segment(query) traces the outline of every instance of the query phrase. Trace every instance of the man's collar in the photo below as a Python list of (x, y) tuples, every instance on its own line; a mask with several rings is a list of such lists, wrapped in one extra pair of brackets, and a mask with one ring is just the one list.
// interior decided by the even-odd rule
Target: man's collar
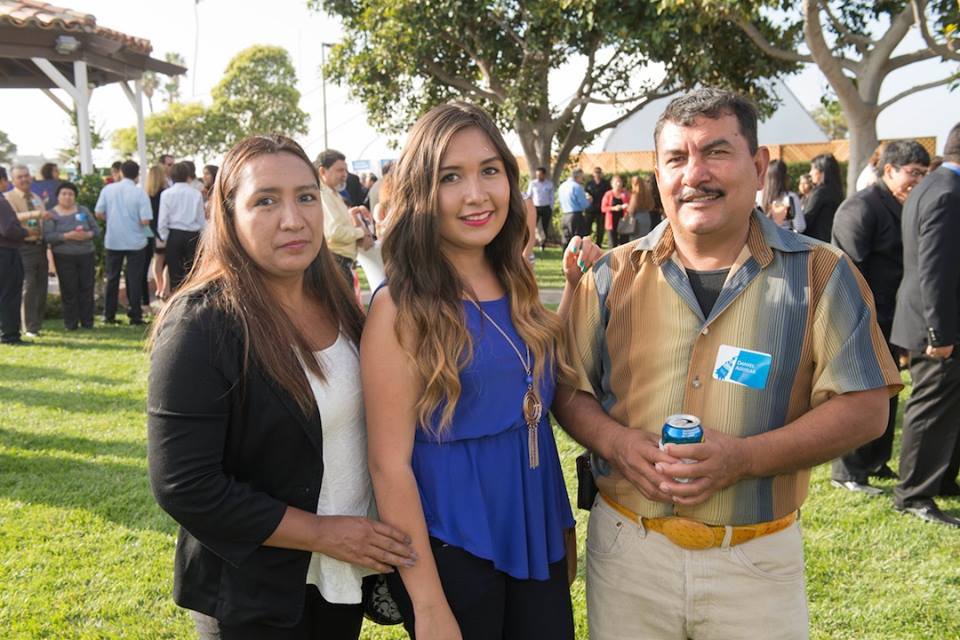
[[(807, 251), (811, 248), (798, 238), (797, 234), (779, 227), (756, 208), (750, 216), (747, 244), (749, 251), (763, 269), (768, 266), (774, 257), (773, 250), (790, 253)], [(641, 260), (648, 259), (659, 267), (672, 256), (676, 249), (675, 240), (669, 220), (665, 219), (657, 227), (646, 236), (640, 239), (630, 255), (631, 262), (635, 270), (639, 269)]]

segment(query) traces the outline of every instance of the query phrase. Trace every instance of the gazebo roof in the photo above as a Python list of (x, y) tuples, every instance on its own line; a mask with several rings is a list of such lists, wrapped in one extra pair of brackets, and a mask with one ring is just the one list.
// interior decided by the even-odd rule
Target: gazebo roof
[(95, 86), (140, 78), (148, 70), (167, 75), (178, 75), (186, 72), (185, 68), (150, 57), (152, 47), (149, 40), (132, 36), (98, 25), (94, 16), (40, 2), (28, 0), (0, 0), (0, 88), (55, 88), (55, 83), (32, 62), (31, 58), (42, 58), (48, 60), (67, 78), (73, 79), (73, 61), (83, 60), (89, 66), (88, 82)]

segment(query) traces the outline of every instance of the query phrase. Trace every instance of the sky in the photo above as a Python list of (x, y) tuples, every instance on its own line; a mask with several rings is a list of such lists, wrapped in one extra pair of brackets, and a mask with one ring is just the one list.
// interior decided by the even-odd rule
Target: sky
[[(162, 0), (60, 0), (54, 4), (95, 15), (99, 25), (151, 40), (154, 57), (162, 59), (167, 51), (181, 52), (189, 70), (181, 82), (181, 99), (208, 102), (211, 88), (218, 82), (229, 60), (239, 51), (256, 44), (280, 45), (288, 50), (298, 75), (302, 109), (310, 115), (310, 131), (300, 141), (311, 158), (324, 148), (322, 85), (320, 71), (321, 43), (337, 41), (342, 33), (338, 22), (323, 13), (308, 11), (306, 0), (274, 0), (268, 3), (224, 0)], [(45, 155), (53, 159), (70, 137), (69, 124), (64, 112), (38, 90), (4, 90), (0, 97), (0, 125), (24, 155)], [(960, 92), (948, 93), (943, 87), (913, 95), (884, 111), (877, 122), (880, 138), (936, 135), (940, 152), (945, 136), (960, 114)], [(367, 124), (363, 106), (351, 100), (347, 87), (327, 84), (328, 146), (341, 150), (351, 159), (385, 159), (397, 156), (389, 138), (379, 134)], [(94, 163), (103, 167), (117, 158), (109, 143), (109, 132), (135, 124), (135, 116), (119, 85), (109, 85), (93, 91), (90, 106), (93, 119), (108, 135), (103, 149), (94, 152)], [(886, 80), (881, 100), (915, 83), (933, 80), (949, 73), (950, 66), (930, 60), (895, 73)], [(810, 64), (802, 73), (786, 78), (786, 83), (808, 109), (815, 107), (828, 86), (820, 72)], [(573, 93), (582, 64), (573, 60), (551, 78), (551, 99), (558, 103)], [(594, 107), (585, 116), (587, 126), (598, 124), (613, 115), (609, 107)], [(916, 47), (921, 38), (913, 33), (901, 47), (905, 50)], [(587, 150), (601, 150), (604, 134)], [(163, 99), (154, 95), (154, 109), (163, 109)], [(521, 146), (508, 134), (508, 142), (519, 154)], [(637, 142), (639, 150), (649, 146), (646, 140)]]

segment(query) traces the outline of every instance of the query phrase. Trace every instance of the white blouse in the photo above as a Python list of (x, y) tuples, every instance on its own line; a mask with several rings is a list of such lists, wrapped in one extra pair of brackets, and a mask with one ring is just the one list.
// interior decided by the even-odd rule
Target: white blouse
[[(341, 333), (333, 345), (315, 353), (326, 374), (327, 380), (323, 383), (307, 369), (307, 375), (319, 409), (322, 427), (324, 473), (316, 513), (322, 516), (356, 516), (375, 517), (375, 507), (367, 461), (365, 422), (360, 376), (358, 348)], [(355, 604), (361, 602), (361, 583), (364, 576), (375, 573), (374, 571), (313, 552), (306, 579), (308, 584), (314, 584), (327, 602), (338, 604)]]

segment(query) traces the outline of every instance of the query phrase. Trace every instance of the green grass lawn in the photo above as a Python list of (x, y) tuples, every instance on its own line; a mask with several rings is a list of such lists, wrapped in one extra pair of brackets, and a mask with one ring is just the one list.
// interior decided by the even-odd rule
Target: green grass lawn
[[(63, 332), (58, 321), (49, 321), (36, 346), (25, 348), (0, 347), (0, 638), (193, 638), (191, 621), (171, 601), (175, 525), (153, 502), (146, 477), (144, 400), (148, 360), (142, 350), (143, 331), (133, 327), (98, 327), (94, 332)], [(916, 638), (960, 638), (960, 533), (896, 514), (890, 507), (891, 481), (880, 483), (889, 495), (873, 499), (831, 489), (825, 466), (814, 472), (810, 497), (803, 510), (812, 637), (825, 639)], [(573, 588), (579, 638), (587, 638), (582, 564), (586, 512), (578, 512), (582, 573)], [(559, 434), (561, 454), (571, 496), (575, 487), (573, 461), (579, 447)], [(381, 640), (406, 637), (398, 628), (365, 627), (363, 638)], [(538, 270), (560, 259), (556, 248), (538, 263)], [(940, 505), (957, 514), (960, 500), (943, 500)]]

